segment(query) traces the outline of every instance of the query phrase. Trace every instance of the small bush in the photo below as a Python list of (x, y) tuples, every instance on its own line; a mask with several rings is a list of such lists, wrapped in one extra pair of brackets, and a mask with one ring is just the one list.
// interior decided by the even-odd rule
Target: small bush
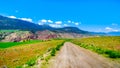
[(60, 50), (60, 47), (62, 46), (58, 46), (57, 45), (56, 50)]
[(45, 60), (47, 63), (48, 61), (48, 60), (52, 57), (50, 55), (46, 57)]
[(16, 68), (22, 68), (22, 66), (16, 66)]
[(48, 48), (47, 52), (51, 51), (51, 48)]
[(120, 58), (120, 53), (118, 52), (112, 51), (109, 53), (109, 57), (112, 58)]
[(60, 50), (60, 49), (62, 45), (60, 44), (61, 45), (57, 45), (56, 50)]
[(44, 57), (42, 56), (39, 57), (41, 58), (39, 59), (44, 60)]
[(57, 45), (56, 50), (60, 50), (61, 46), (65, 45), (64, 44), (64, 42), (61, 44)]
[(56, 51), (54, 47), (51, 52), (51, 56), (55, 56)]
[(33, 66), (35, 63), (35, 59), (33, 59), (29, 60), (26, 64), (28, 64), (28, 66)]

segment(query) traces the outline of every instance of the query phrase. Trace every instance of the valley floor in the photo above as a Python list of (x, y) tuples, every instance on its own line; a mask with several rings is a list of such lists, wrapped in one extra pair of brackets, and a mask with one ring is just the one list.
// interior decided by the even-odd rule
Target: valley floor
[(56, 58), (51, 60), (53, 61), (50, 67), (53, 68), (119, 68), (119, 66), (114, 66), (116, 65), (110, 64), (112, 63), (108, 61), (108, 60), (97, 54), (85, 49), (78, 46), (69, 42), (68, 43), (67, 41), (61, 49), (57, 56), (55, 57)]

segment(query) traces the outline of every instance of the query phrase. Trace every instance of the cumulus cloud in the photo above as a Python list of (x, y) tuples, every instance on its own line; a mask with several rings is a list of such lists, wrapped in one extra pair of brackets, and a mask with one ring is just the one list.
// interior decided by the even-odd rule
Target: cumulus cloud
[(74, 23), (73, 20), (71, 23), (75, 24)]
[(47, 21), (48, 20), (42, 19), (41, 22), (46, 23)]
[(51, 20), (41, 19), (43, 20), (39, 20), (38, 23), (39, 25), (48, 24), (48, 26), (51, 22), (52, 23), (54, 22)]
[(112, 30), (115, 32), (119, 32), (119, 30)]
[(62, 24), (62, 21), (56, 21), (55, 24), (60, 25)]
[(62, 21), (56, 21), (55, 23), (51, 24), (48, 25), (55, 28), (61, 28), (62, 26)]
[(68, 19), (68, 23), (71, 23), (70, 19), (69, 21)]
[(39, 22), (38, 25), (43, 25), (43, 23)]
[(77, 26), (80, 24), (77, 22), (74, 24)]
[(46, 20), (50, 23), (53, 23), (53, 21), (51, 20)]
[(67, 24), (62, 25), (65, 27), (70, 26)]
[(13, 16), (7, 16), (10, 18), (14, 18), (15, 19), (17, 17)]
[(108, 32), (118, 32), (119, 30), (111, 28), (112, 27), (105, 27), (105, 30)]
[(30, 22), (32, 22), (32, 19), (30, 18), (17, 18), (19, 19)]
[(109, 31), (112, 30), (112, 29), (113, 28), (109, 27), (104, 28)]
[(30, 18), (18, 18), (15, 16), (7, 16), (7, 17), (15, 19), (18, 19), (30, 22), (32, 22), (32, 19)]
[(49, 26), (56, 28), (61, 28), (63, 26), (56, 24), (49, 24)]
[(53, 23), (53, 21), (51, 20), (41, 19), (43, 20), (39, 20), (39, 22), (45, 23), (49, 22), (47, 23)]

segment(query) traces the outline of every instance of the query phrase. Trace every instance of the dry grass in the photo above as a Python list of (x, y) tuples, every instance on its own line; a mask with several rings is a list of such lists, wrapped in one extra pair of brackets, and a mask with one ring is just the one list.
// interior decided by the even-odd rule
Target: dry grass
[(89, 38), (77, 39), (72, 40), (73, 43), (77, 44), (82, 47), (88, 49), (89, 49), (96, 52), (100, 54), (102, 54), (108, 57), (113, 58), (120, 58), (120, 48), (119, 50), (120, 46), (120, 36), (109, 36), (105, 37), (93, 37)]
[(0, 66), (3, 65), (5, 65), (11, 68), (15, 68), (17, 66), (25, 64), (26, 62), (33, 58), (36, 58), (40, 56), (46, 52), (48, 48), (56, 47), (56, 45), (60, 44), (64, 41), (62, 40), (51, 40), (53, 41), (49, 41), (37, 43), (31, 44), (27, 44), (23, 46), (22, 44), (22, 46), (18, 46), (5, 49), (1, 49), (0, 52)]
[(112, 50), (115, 50), (120, 51), (120, 36), (112, 36), (114, 37), (110, 36), (112, 37), (109, 36), (107, 37), (95, 37), (87, 38), (79, 39), (75, 39), (74, 42), (84, 43), (90, 45), (94, 45), (98, 47), (105, 48)]

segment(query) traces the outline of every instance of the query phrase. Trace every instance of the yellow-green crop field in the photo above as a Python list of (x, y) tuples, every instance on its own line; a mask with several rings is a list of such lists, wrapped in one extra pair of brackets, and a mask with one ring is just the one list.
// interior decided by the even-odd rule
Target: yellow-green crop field
[(18, 66), (22, 65), (26, 63), (30, 60), (32, 59), (36, 59), (40, 56), (44, 54), (49, 48), (53, 48), (60, 44), (64, 42), (64, 40), (52, 40), (50, 41), (39, 42), (28, 44), (22, 44), (24, 45), (15, 46), (7, 48), (0, 48), (0, 66), (4, 66), (3, 65), (8, 67), (9, 68), (16, 68)]

